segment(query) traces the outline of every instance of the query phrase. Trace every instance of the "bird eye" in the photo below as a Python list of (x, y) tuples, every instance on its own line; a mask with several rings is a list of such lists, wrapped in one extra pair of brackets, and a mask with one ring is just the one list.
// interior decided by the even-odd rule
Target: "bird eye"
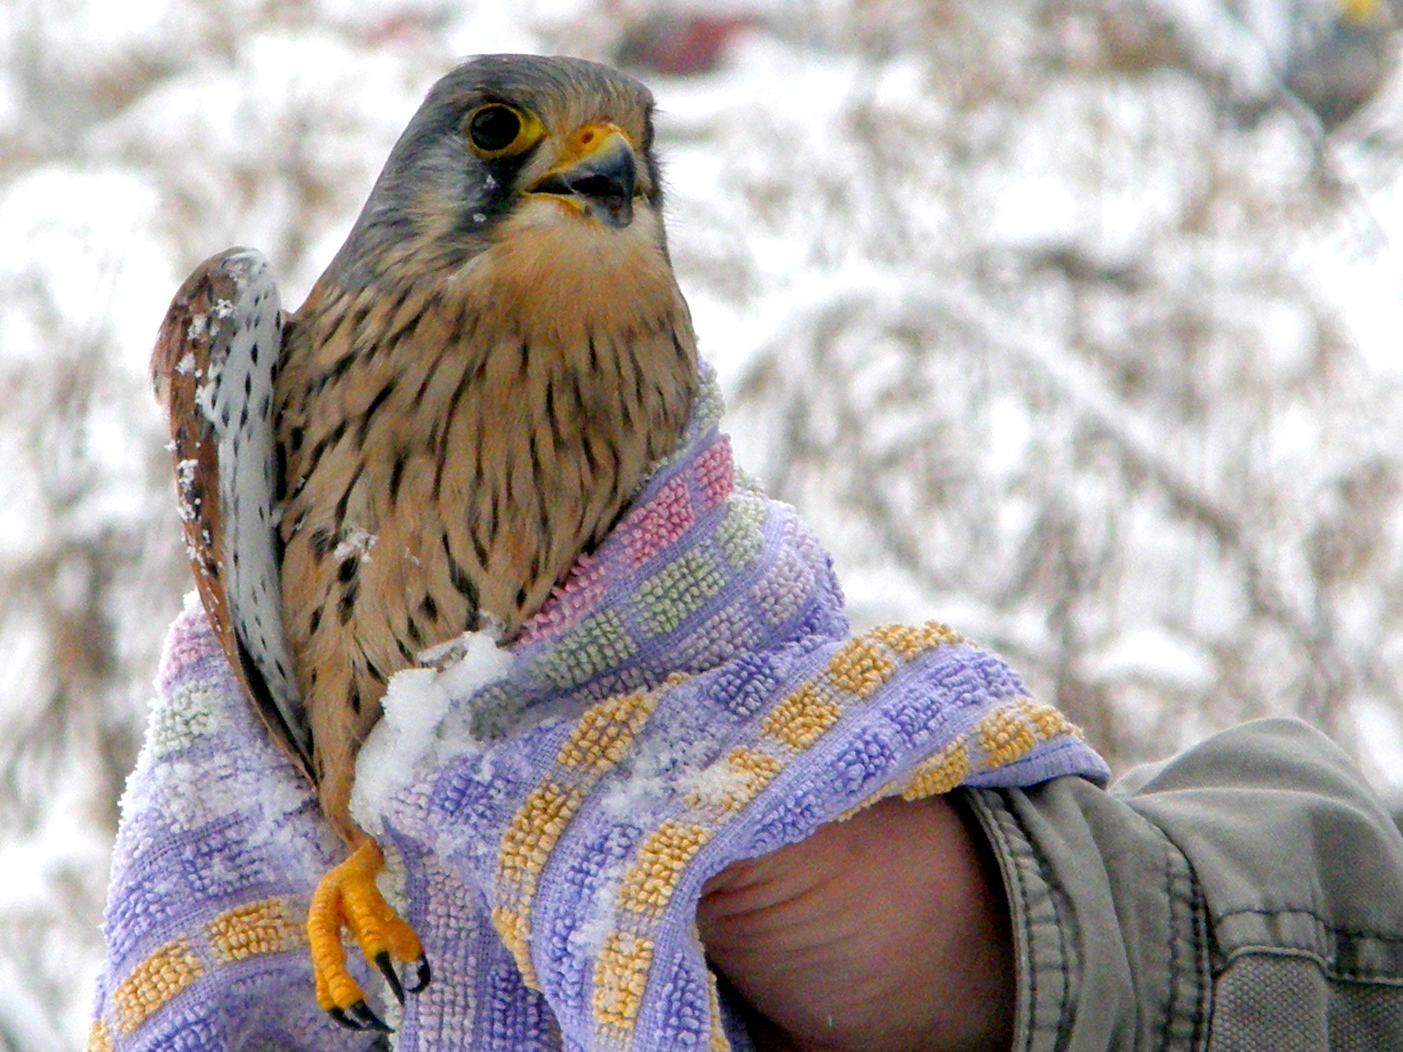
[(473, 112), (468, 121), (468, 134), (471, 144), (479, 154), (491, 158), (515, 150), (524, 149), (535, 138), (528, 133), (533, 122), (525, 121), (520, 113), (507, 105), (494, 103), (483, 105)]

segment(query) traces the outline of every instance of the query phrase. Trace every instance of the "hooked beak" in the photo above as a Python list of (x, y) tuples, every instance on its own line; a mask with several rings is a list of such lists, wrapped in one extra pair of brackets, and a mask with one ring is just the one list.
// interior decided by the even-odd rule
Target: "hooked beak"
[(556, 195), (613, 229), (626, 228), (632, 221), (632, 205), (637, 183), (637, 164), (634, 151), (624, 133), (614, 124), (601, 123), (588, 125), (578, 131), (564, 161), (529, 189), (527, 193)]

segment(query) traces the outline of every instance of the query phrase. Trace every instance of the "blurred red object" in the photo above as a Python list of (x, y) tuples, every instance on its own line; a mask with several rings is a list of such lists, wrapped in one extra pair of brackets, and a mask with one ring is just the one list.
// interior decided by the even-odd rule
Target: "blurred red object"
[(736, 34), (759, 23), (754, 16), (719, 16), (660, 14), (648, 18), (627, 33), (617, 50), (615, 58), (620, 65), (645, 69), (668, 75), (686, 75), (708, 72), (717, 66), (727, 45)]

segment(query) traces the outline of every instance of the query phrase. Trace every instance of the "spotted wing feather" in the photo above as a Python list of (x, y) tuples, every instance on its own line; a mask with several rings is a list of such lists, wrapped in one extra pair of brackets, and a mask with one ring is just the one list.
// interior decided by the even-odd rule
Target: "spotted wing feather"
[(311, 726), (296, 684), (283, 622), (280, 577), (281, 551), (277, 530), (279, 461), (274, 432), (274, 382), (282, 347), (282, 315), (278, 292), (266, 259), (254, 250), (235, 247), (211, 258), (195, 270), (175, 296), (159, 334), (151, 365), (158, 398), (168, 416), (185, 540), (201, 601), (238, 680), (275, 737), (313, 778)]

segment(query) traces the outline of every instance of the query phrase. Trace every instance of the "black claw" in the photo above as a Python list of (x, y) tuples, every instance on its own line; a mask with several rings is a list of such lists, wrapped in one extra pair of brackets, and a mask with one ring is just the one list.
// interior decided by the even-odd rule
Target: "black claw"
[(341, 1026), (353, 1031), (360, 1031), (364, 1029), (361, 1025), (351, 1020), (341, 1008), (333, 1007), (327, 1010), (332, 1019)]
[(382, 951), (374, 956), (374, 962), (381, 973), (385, 978), (400, 1005), (404, 1006), (404, 990), (387, 951)]
[(360, 1029), (367, 1030), (373, 1030), (383, 1033), (392, 1033), (392, 1029), (369, 1008), (365, 1001), (361, 1000), (354, 1003), (345, 1009), (346, 1015), (360, 1025)]
[(415, 963), (416, 967), (416, 980), (415, 984), (407, 988), (407, 992), (416, 994), (422, 991), (428, 986), (431, 979), (431, 969), (425, 956), (421, 955)]

